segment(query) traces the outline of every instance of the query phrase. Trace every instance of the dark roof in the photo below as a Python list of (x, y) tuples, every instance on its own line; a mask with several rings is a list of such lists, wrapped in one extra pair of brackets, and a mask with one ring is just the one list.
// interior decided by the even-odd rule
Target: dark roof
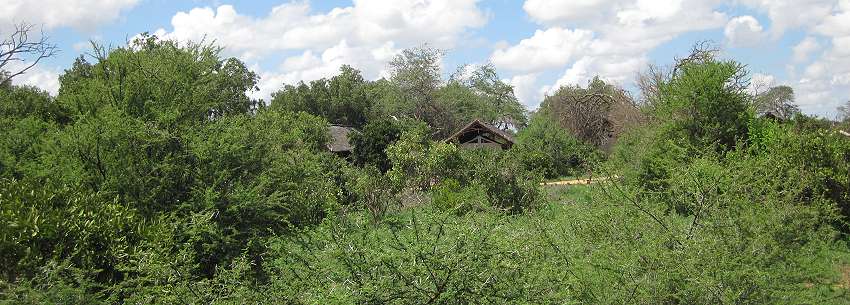
[(352, 147), (349, 141), (349, 134), (352, 132), (357, 132), (353, 128), (336, 125), (330, 125), (329, 128), (329, 133), (331, 136), (331, 141), (327, 144), (328, 149), (332, 152), (340, 152), (351, 151)]
[(456, 138), (464, 132), (469, 129), (476, 125), (480, 126), (502, 137), (511, 143), (514, 143), (513, 136), (507, 132), (496, 127), (479, 120), (481, 119), (476, 119), (471, 122), (447, 138), (446, 141), (450, 141)]

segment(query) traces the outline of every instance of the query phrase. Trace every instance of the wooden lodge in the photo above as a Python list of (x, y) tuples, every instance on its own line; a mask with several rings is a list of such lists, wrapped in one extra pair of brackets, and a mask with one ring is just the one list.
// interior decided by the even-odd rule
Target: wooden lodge
[(462, 148), (499, 148), (505, 150), (510, 149), (514, 143), (513, 137), (508, 133), (496, 127), (476, 119), (459, 130), (445, 140), (446, 142), (455, 144)]

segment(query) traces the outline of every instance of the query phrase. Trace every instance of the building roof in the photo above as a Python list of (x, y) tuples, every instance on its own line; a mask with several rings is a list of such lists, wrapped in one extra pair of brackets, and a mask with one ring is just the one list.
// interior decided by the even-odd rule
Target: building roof
[(352, 146), (350, 143), (349, 134), (357, 131), (352, 128), (343, 126), (335, 125), (329, 125), (329, 133), (331, 136), (331, 141), (327, 145), (328, 149), (332, 152), (346, 152), (352, 150)]
[(481, 121), (480, 119), (476, 119), (471, 122), (447, 138), (446, 141), (451, 141), (455, 139), (462, 134), (468, 130), (475, 127), (483, 128), (503, 138), (513, 144), (514, 142), (513, 136), (507, 132), (496, 127)]

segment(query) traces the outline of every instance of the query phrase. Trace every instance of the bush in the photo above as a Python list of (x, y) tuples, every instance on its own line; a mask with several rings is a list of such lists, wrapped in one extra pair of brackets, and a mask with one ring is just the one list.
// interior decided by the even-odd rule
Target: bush
[(386, 149), (398, 140), (404, 130), (402, 123), (388, 119), (371, 121), (366, 124), (360, 132), (351, 134), (351, 143), (353, 147), (352, 156), (355, 163), (361, 166), (371, 165), (376, 167), (382, 172), (386, 172), (392, 167), (387, 156)]
[(544, 177), (549, 179), (570, 176), (582, 175), (592, 170), (597, 162), (602, 159), (602, 154), (594, 146), (583, 143), (568, 132), (551, 119), (551, 116), (544, 114), (535, 114), (531, 119), (529, 126), (519, 131), (516, 138), (516, 145), (510, 150), (510, 154), (515, 154), (522, 164), (531, 171), (541, 173)]
[(536, 209), (542, 202), (542, 196), (539, 185), (540, 175), (528, 171), (515, 160), (505, 156), (500, 159), (489, 159), (477, 160), (481, 163), (473, 163), (481, 167), (476, 170), (475, 181), (483, 187), (492, 206), (503, 211), (514, 214)]
[(400, 190), (392, 183), (387, 175), (384, 175), (374, 167), (367, 167), (357, 172), (353, 179), (353, 189), (360, 204), (360, 206), (365, 208), (369, 213), (373, 221), (377, 222), (383, 219), (387, 212), (392, 208), (400, 205), (397, 195)]
[(0, 264), (3, 278), (10, 282), (29, 279), (37, 275), (40, 268), (53, 261), (62, 261), (88, 272), (103, 284), (121, 280), (122, 275), (119, 265), (124, 264), (133, 244), (141, 238), (140, 220), (135, 210), (112, 196), (99, 193), (90, 193), (65, 185), (56, 185), (49, 181), (21, 181), (2, 178), (0, 184), (0, 254), (3, 259)]
[(678, 66), (677, 73), (667, 82), (661, 86), (661, 102), (655, 109), (655, 118), (669, 125), (671, 129), (681, 132), (688, 144), (698, 147), (710, 147), (725, 151), (733, 149), (738, 141), (746, 140), (747, 132), (747, 123), (751, 114), (747, 111), (752, 97), (747, 91), (746, 85), (743, 81), (747, 73), (742, 64), (732, 61), (722, 61), (711, 58), (702, 62), (686, 62)]
[(442, 142), (435, 142), (427, 140), (427, 130), (419, 128), (405, 131), (397, 142), (389, 147), (386, 151), (393, 168), (387, 173), (392, 183), (399, 189), (408, 188), (417, 191), (426, 191), (443, 179), (454, 176), (456, 171), (464, 166), (461, 159), (459, 150), (455, 145)]
[(479, 212), (491, 210), (491, 206), (488, 204), (485, 190), (481, 186), (473, 184), (474, 185), (461, 186), (458, 181), (450, 178), (443, 181), (434, 188), (431, 193), (432, 199), (432, 205), (438, 210), (454, 214), (460, 216), (472, 212)]
[(319, 303), (430, 304), (483, 303), (507, 304), (529, 302), (544, 302), (542, 296), (547, 290), (544, 282), (522, 262), (523, 253), (505, 251), (501, 242), (509, 234), (503, 228), (504, 221), (485, 215), (474, 218), (461, 218), (427, 210), (410, 210), (400, 215), (397, 225), (373, 227), (358, 217), (341, 220), (339, 224), (327, 223), (317, 229), (295, 237), (279, 239), (273, 247), (277, 253), (291, 253), (277, 258), (269, 273), (275, 275), (267, 293), (278, 302), (287, 302), (303, 304)]

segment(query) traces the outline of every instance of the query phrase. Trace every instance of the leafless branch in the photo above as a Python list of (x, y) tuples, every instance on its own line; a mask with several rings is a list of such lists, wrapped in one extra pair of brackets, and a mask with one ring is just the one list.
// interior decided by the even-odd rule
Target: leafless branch
[[(0, 73), (0, 84), (6, 83), (10, 82), (13, 78), (25, 73), (36, 65), (42, 60), (58, 54), (59, 50), (55, 44), (50, 43), (48, 37), (44, 34), (43, 30), (39, 30), (39, 38), (29, 36), (34, 30), (34, 25), (27, 23), (15, 24), (15, 31), (0, 42)], [(20, 63), (24, 66), (13, 68), (10, 66), (15, 63)]]

